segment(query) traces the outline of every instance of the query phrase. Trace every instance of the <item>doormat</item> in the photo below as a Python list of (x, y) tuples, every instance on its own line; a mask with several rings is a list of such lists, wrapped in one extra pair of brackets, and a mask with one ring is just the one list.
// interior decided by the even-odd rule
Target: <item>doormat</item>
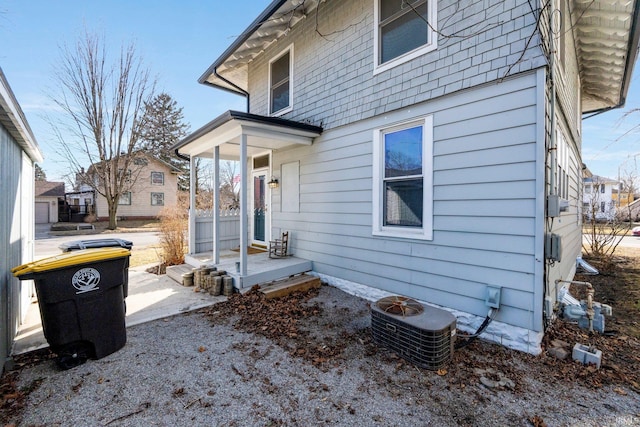
[[(250, 245), (247, 249), (247, 253), (250, 255), (253, 254), (257, 254), (266, 252), (266, 249), (259, 248), (251, 246)], [(232, 251), (237, 252), (241, 251), (239, 247), (237, 248), (232, 249)]]

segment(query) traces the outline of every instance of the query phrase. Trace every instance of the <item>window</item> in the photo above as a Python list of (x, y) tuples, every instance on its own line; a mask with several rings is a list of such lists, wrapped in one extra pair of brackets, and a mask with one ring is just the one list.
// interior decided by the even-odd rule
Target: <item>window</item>
[(292, 110), (292, 96), (291, 85), (292, 63), (292, 56), (293, 49), (290, 47), (274, 59), (270, 64), (270, 91), (269, 95), (270, 105), (270, 114), (282, 114)]
[(586, 185), (585, 188), (585, 193), (591, 193), (591, 185)]
[(600, 187), (600, 193), (605, 193), (605, 184), (601, 184)]
[(151, 193), (151, 205), (154, 206), (163, 206), (164, 204), (164, 193)]
[(164, 173), (162, 172), (151, 172), (151, 184), (154, 185), (164, 185)]
[(437, 22), (437, 0), (375, 0), (374, 14), (376, 25), (374, 29), (377, 45), (374, 51), (376, 72), (380, 72), (410, 60), (436, 49), (437, 45), (437, 38), (434, 29)]
[(433, 116), (428, 116), (422, 119), (374, 131), (373, 142), (374, 171), (373, 206), (373, 234), (377, 235), (432, 240), (432, 138)]
[(606, 209), (606, 204), (603, 200), (603, 202), (601, 202), (601, 212), (603, 212), (604, 213)]
[(129, 183), (131, 182), (132, 173), (131, 170), (127, 170), (126, 172), (121, 168), (119, 168), (117, 174), (118, 172), (118, 178), (123, 180), (124, 182)]
[(118, 205), (131, 205), (131, 192), (125, 192), (121, 194), (120, 195), (118, 201)]

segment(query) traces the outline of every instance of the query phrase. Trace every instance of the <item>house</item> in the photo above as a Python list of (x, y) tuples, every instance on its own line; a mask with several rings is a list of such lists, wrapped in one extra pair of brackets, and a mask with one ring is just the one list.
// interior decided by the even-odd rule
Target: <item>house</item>
[[(581, 250), (581, 114), (594, 114), (624, 105), (638, 46), (638, 1), (622, 2), (608, 0), (531, 2), (526, 0), (491, 0), (449, 1), (332, 0), (320, 1), (274, 0), (199, 78), (200, 83), (247, 97), (247, 112), (228, 111), (174, 145), (177, 154), (194, 158), (233, 159), (240, 161), (240, 242), (263, 244), (289, 230), (294, 256), (312, 261), (313, 271), (329, 283), (353, 282), (451, 309), (462, 329), (474, 331), (490, 311), (485, 297), (499, 293), (499, 309), (483, 337), (536, 354), (546, 327), (557, 306), (557, 280), (572, 280)], [(249, 260), (243, 249), (240, 258), (240, 275), (246, 275)], [(553, 243), (545, 253), (545, 238)]]
[(65, 195), (65, 186), (64, 182), (35, 181), (35, 223), (40, 224), (55, 223), (59, 221), (58, 215), (60, 202), (64, 203)]
[(591, 219), (594, 211), (596, 220), (611, 220), (615, 218), (618, 210), (618, 197), (620, 185), (619, 181), (612, 179), (596, 175), (583, 178), (584, 183), (583, 200), (583, 211), (586, 218)]
[(23, 321), (34, 290), (32, 282), (19, 282), (10, 272), (13, 267), (32, 261), (35, 235), (34, 228), (34, 197), (35, 163), (43, 161), (43, 157), (27, 121), (1, 69), (0, 70), (0, 167), (4, 175), (0, 183), (0, 204), (3, 208), (0, 218), (0, 250), (3, 254), (0, 258), (0, 374), (9, 358), (11, 349), (19, 324)]
[[(157, 158), (137, 153), (135, 158), (131, 163), (131, 169), (127, 170), (129, 184), (119, 198), (117, 215), (121, 219), (152, 219), (157, 217), (165, 206), (175, 205), (178, 200), (178, 176), (181, 172), (178, 168)], [(77, 175), (76, 180), (75, 192), (70, 194), (71, 204), (76, 203), (90, 205), (95, 202), (95, 212), (97, 220), (105, 220), (109, 219), (107, 200), (99, 191), (92, 193), (92, 186), (83, 181), (94, 176), (100, 164), (89, 166), (85, 176)]]
[(640, 199), (636, 199), (620, 210), (620, 217), (623, 221), (640, 222)]

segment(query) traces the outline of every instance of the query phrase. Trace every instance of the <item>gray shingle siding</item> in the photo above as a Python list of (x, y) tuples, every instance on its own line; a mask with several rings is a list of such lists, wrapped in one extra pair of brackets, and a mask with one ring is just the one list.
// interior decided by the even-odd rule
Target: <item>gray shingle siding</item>
[(518, 62), (523, 48), (535, 29), (536, 19), (526, 0), (473, 0), (462, 6), (456, 1), (438, 1), (438, 49), (374, 76), (373, 52), (374, 44), (373, 0), (333, 1), (321, 3), (319, 10), (314, 12), (250, 64), (249, 73), (250, 77), (251, 111), (257, 114), (268, 114), (268, 61), (289, 45), (294, 44), (293, 110), (283, 117), (320, 124), (328, 129), (371, 117), (504, 77), (510, 67), (509, 74), (515, 74), (545, 65), (546, 61), (539, 47), (538, 36), (534, 35), (522, 60)]

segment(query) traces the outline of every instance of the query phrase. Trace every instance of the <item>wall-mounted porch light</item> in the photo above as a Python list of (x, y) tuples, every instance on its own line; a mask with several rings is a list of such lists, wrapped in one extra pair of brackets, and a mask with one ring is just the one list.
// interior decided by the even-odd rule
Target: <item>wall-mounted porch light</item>
[(273, 189), (278, 188), (279, 184), (278, 179), (272, 176), (270, 181), (268, 182), (268, 186)]

